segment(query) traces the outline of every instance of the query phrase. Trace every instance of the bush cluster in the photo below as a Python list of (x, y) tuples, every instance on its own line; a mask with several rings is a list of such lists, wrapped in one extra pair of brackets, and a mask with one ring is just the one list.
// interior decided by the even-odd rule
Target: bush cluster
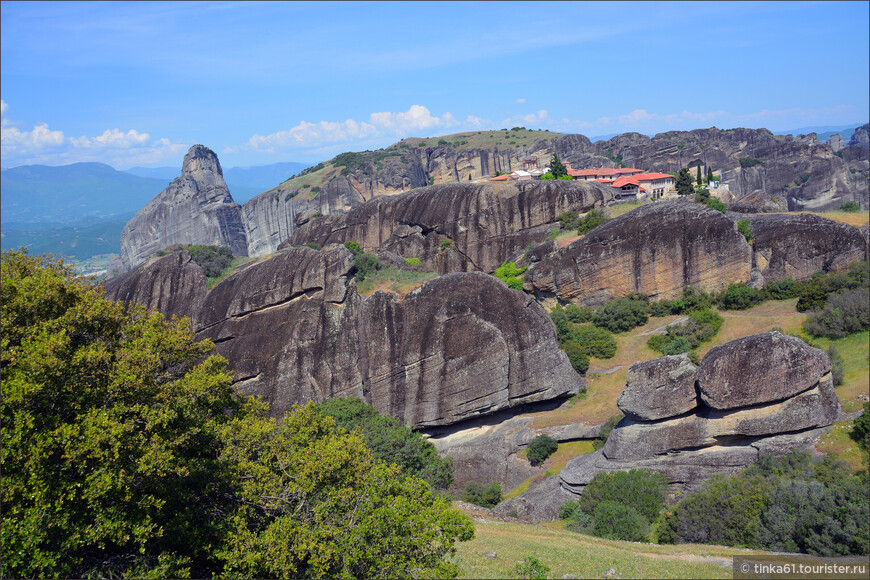
[(857, 202), (853, 201), (848, 201), (840, 205), (839, 210), (842, 211), (852, 213), (856, 213), (861, 210), (860, 206)]
[(351, 253), (354, 257), (354, 264), (357, 281), (362, 282), (371, 274), (380, 269), (381, 265), (378, 260), (376, 255), (368, 253), (364, 253), (361, 246), (357, 242), (351, 241), (346, 241), (344, 245)]
[(504, 262), (500, 267), (495, 270), (494, 276), (503, 281), (512, 289), (522, 291), (523, 282), (520, 276), (526, 271), (527, 267), (518, 268), (516, 263), (512, 262)]
[(647, 296), (640, 294), (633, 294), (628, 296), (611, 300), (596, 310), (593, 320), (594, 325), (616, 333), (628, 331), (636, 327), (646, 324), (651, 310)]
[(702, 343), (710, 340), (718, 331), (724, 321), (720, 315), (709, 308), (702, 308), (690, 311), (689, 320), (682, 324), (668, 326), (665, 334), (655, 335), (648, 340), (647, 345), (653, 350), (666, 355), (673, 355), (683, 353), (697, 348)]
[(593, 209), (577, 220), (577, 235), (583, 235), (587, 234), (600, 225), (609, 219), (606, 213), (601, 210)]
[(558, 442), (549, 435), (541, 434), (532, 439), (527, 448), (527, 456), (529, 460), (533, 465), (537, 465), (543, 462), (558, 450)]
[(359, 429), (366, 444), (376, 459), (398, 465), (405, 475), (418, 477), (428, 482), (433, 488), (443, 490), (448, 488), (453, 482), (452, 457), (441, 458), (433, 444), (397, 419), (387, 415), (380, 414), (374, 407), (355, 397), (337, 397), (321, 402), (313, 408), (322, 415), (332, 417), (337, 427), (350, 431)]
[(698, 492), (684, 499), (665, 520), (658, 533), (661, 543), (710, 543), (778, 551), (799, 552), (820, 556), (867, 555), (870, 538), (870, 504), (866, 471), (852, 476), (845, 464), (828, 457), (814, 462), (810, 453), (795, 451), (781, 459), (761, 455), (757, 464), (732, 477), (718, 476), (706, 482)]
[(502, 491), (500, 486), (496, 481), (488, 486), (486, 484), (475, 481), (469, 481), (460, 493), (459, 500), (486, 508), (492, 508), (502, 501)]
[(633, 469), (627, 472), (623, 471), (596, 474), (587, 486), (578, 500), (566, 502), (561, 508), (560, 517), (568, 520), (566, 527), (574, 531), (587, 531), (602, 538), (631, 541), (645, 541), (648, 537), (650, 524), (656, 520), (663, 507), (667, 488), (667, 480), (664, 475), (641, 469)]
[(851, 290), (844, 290), (829, 296), (822, 310), (811, 314), (803, 326), (812, 336), (832, 338), (841, 338), (854, 333), (870, 329), (870, 291), (867, 287)]
[(591, 309), (570, 304), (568, 307), (555, 306), (550, 312), (550, 316), (554, 323), (560, 347), (565, 351), (575, 371), (584, 375), (589, 366), (589, 357), (608, 359), (613, 357), (617, 350), (617, 344), (611, 333), (605, 329), (581, 323), (592, 318), (594, 314)]
[(228, 268), (231, 264), (233, 257), (232, 251), (228, 248), (220, 246), (196, 245), (186, 247), (195, 263), (196, 263), (202, 268), (205, 275), (210, 278), (220, 276), (224, 269)]

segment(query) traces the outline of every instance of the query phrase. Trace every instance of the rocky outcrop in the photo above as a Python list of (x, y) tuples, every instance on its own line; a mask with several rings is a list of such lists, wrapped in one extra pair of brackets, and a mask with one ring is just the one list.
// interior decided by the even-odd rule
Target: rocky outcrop
[(210, 338), (234, 370), (234, 384), (241, 393), (259, 396), (270, 403), (272, 415), (281, 416), (295, 403), (341, 396), (362, 396), (382, 412), (393, 415), (418, 428), (442, 426), (536, 402), (566, 397), (586, 387), (556, 343), (554, 328), (545, 311), (531, 297), (484, 273), (456, 273), (433, 280), (404, 296), (379, 292), (366, 299), (356, 291), (353, 256), (344, 246), (330, 245), (319, 251), (305, 247), (291, 248), (230, 276), (203, 297), (192, 287), (198, 279), (203, 293), (206, 279), (183, 251), (142, 266), (112, 282), (111, 297), (144, 302), (151, 306), (192, 317), (197, 338)]
[[(534, 501), (522, 496), (499, 505), (495, 511), (500, 514), (514, 509), (527, 518), (552, 519), (559, 506), (575, 494), (581, 494), (596, 473), (639, 468), (649, 469), (666, 475), (672, 493), (690, 491), (715, 474), (732, 474), (754, 463), (760, 454), (784, 455), (793, 449), (814, 444), (818, 438), (842, 413), (833, 385), (830, 359), (825, 352), (810, 347), (798, 339), (772, 332), (738, 339), (711, 350), (697, 369), (681, 357), (671, 357), (634, 365), (628, 375), (628, 383), (617, 404), (627, 415), (611, 432), (603, 449), (571, 460), (560, 474), (558, 487), (550, 481), (540, 489), (531, 488), (527, 493)], [(676, 396), (683, 404), (675, 404), (668, 412), (662, 403), (664, 392), (684, 393), (686, 380), (691, 378), (697, 394), (695, 406), (687, 403), (687, 395)]]
[(562, 301), (590, 305), (601, 304), (612, 298), (636, 292), (644, 293), (655, 299), (671, 299), (680, 295), (684, 286), (689, 285), (708, 291), (718, 291), (733, 282), (744, 282), (749, 279), (751, 264), (751, 249), (732, 221), (721, 213), (687, 200), (677, 200), (646, 205), (605, 223), (556, 254), (547, 257), (530, 267), (524, 279), (524, 289), (542, 295), (555, 295)]
[(491, 272), (505, 261), (529, 246), (541, 242), (561, 214), (570, 210), (582, 212), (605, 205), (613, 200), (611, 188), (591, 182), (544, 181), (512, 184), (502, 186), (461, 184), (425, 187), (400, 195), (376, 198), (344, 214), (328, 215), (299, 227), (282, 247), (297, 246), (313, 242), (322, 245), (354, 241), (361, 244), (365, 251), (387, 250), (407, 258), (420, 258), (430, 268), (442, 273), (461, 271), (478, 271)]
[(248, 247), (244, 227), (241, 220), (241, 206), (235, 204), (226, 185), (220, 164), (214, 152), (201, 145), (193, 145), (185, 156), (181, 176), (177, 178), (164, 190), (156, 196), (127, 223), (121, 234), (121, 256), (126, 267), (131, 268), (143, 262), (150, 256), (172, 244), (197, 244), (227, 246), (238, 256), (248, 256)]
[(105, 286), (105, 298), (128, 304), (132, 302), (160, 312), (167, 317), (176, 316), (196, 316), (207, 292), (206, 288), (207, 278), (200, 267), (192, 259), (187, 251), (182, 250), (153, 260), (135, 269), (127, 275), (121, 275), (108, 279)]
[(796, 280), (808, 279), (817, 271), (846, 271), (850, 263), (867, 259), (865, 239), (857, 228), (811, 214), (746, 215), (752, 227), (754, 257), (755, 265), (767, 283), (783, 280), (789, 278)]

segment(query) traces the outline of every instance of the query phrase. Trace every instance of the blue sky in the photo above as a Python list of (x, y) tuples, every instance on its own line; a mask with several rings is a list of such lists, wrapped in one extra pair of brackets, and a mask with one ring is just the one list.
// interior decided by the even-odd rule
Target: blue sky
[(190, 144), (203, 143), (216, 151), (225, 167), (267, 164), (282, 161), (316, 162), (346, 151), (381, 148), (408, 136), (427, 137), (474, 130), (521, 126), (594, 136), (631, 131), (653, 134), (673, 129), (749, 127), (776, 130), (867, 121), (870, 104), (868, 2), (578, 3), (558, 2), (354, 3), (196, 2), (52, 3), (3, 1), (0, 5), (0, 82), (3, 168), (32, 163), (59, 165), (81, 161), (100, 161), (116, 167), (178, 165)]

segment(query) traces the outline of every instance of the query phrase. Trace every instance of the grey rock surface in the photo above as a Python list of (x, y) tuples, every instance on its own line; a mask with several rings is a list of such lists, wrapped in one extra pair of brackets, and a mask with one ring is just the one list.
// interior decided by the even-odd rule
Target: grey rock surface
[(697, 379), (701, 397), (705, 404), (715, 409), (730, 409), (784, 400), (812, 388), (831, 370), (831, 363), (827, 353), (809, 346), (800, 339), (773, 332), (744, 337), (712, 349), (702, 360)]
[(148, 257), (173, 244), (196, 244), (224, 246), (230, 248), (236, 256), (248, 256), (248, 245), (241, 217), (241, 207), (234, 202), (224, 180), (221, 166), (214, 152), (201, 145), (193, 145), (185, 156), (181, 176), (177, 178), (164, 190), (157, 195), (126, 224), (121, 234), (121, 254), (125, 267), (131, 268), (145, 261)]
[(693, 409), (697, 404), (697, 394), (695, 388), (695, 380), (698, 368), (684, 354), (662, 357), (633, 365), (629, 368), (626, 384), (617, 402), (617, 406), (631, 419), (650, 421), (680, 415)]

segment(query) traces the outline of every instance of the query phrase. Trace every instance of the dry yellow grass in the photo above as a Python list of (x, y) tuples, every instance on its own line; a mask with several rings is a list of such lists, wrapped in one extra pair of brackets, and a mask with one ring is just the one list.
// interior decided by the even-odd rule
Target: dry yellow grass
[(868, 469), (868, 455), (860, 449), (857, 444), (850, 436), (854, 422), (850, 420), (835, 423), (830, 430), (821, 437), (816, 447), (819, 452), (827, 454), (832, 454), (847, 464), (853, 473)]
[[(542, 465), (544, 472), (533, 476), (509, 492), (504, 496), (504, 500), (510, 499), (519, 495), (526, 491), (532, 484), (542, 480), (546, 477), (557, 475), (564, 468), (568, 461), (580, 455), (594, 451), (593, 445), (591, 441), (576, 441), (560, 444), (557, 451), (546, 460)], [(525, 450), (521, 450), (520, 455), (524, 455)]]
[(845, 223), (857, 227), (862, 226), (870, 221), (870, 212), (866, 211), (852, 212), (847, 212), (836, 210), (835, 211), (819, 212), (798, 212), (801, 213), (806, 213), (821, 216), (841, 223)]

